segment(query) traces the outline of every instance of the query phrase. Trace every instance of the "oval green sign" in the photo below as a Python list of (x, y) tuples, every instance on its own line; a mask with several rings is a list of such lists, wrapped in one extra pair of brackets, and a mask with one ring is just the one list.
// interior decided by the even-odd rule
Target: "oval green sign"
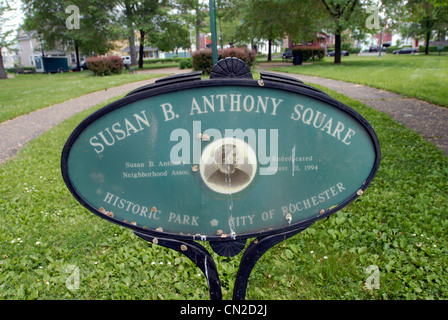
[(62, 155), (62, 172), (67, 186), (78, 201), (99, 216), (137, 231), (177, 238), (202, 240), (239, 239), (296, 228), (302, 224), (328, 216), (350, 203), (365, 190), (378, 170), (380, 155), (379, 143), (373, 130), (366, 120), (350, 108), (315, 89), (298, 83), (294, 84), (265, 77), (260, 81), (249, 79), (220, 79), (161, 82), (137, 91), (101, 109), (84, 120), (68, 139)]

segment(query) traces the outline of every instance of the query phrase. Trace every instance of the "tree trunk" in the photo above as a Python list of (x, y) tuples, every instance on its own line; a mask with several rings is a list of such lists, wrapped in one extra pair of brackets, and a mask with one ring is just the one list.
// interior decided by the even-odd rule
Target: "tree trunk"
[(138, 61), (137, 60), (137, 55), (135, 45), (134, 29), (133, 24), (133, 12), (130, 1), (124, 1), (125, 5), (126, 22), (128, 33), (129, 31), (129, 38), (128, 36), (129, 45), (131, 60), (131, 65), (133, 66), (137, 65)]
[(219, 34), (218, 41), (220, 45), (220, 48), (223, 49), (223, 40), (222, 25), (221, 18), (218, 18), (219, 24)]
[(1, 51), (2, 47), (0, 47), (0, 79), (7, 79), (7, 75), (4, 67), (2, 54)]
[(200, 50), (201, 49), (200, 40), (200, 29), (201, 21), (199, 17), (199, 9), (196, 9), (196, 18), (195, 23), (196, 41), (196, 50)]
[(431, 33), (431, 31), (429, 31), (426, 33), (425, 46), (425, 55), (428, 55), (429, 53), (429, 44)]
[(380, 59), (382, 55), (383, 39), (383, 30), (381, 27), (380, 36), (380, 42), (378, 50), (379, 50), (379, 57)]
[(80, 71), (80, 64), (79, 49), (78, 45), (76, 41), (74, 41), (75, 50), (76, 62), (77, 66), (77, 70)]
[(254, 50), (257, 54), (258, 52), (258, 47), (256, 43), (255, 44), (255, 40), (251, 41), (251, 49)]
[(141, 69), (143, 68), (143, 64), (144, 48), (144, 42), (145, 32), (144, 30), (140, 30), (140, 38), (139, 55), (139, 68)]
[(341, 62), (341, 35), (340, 31), (337, 31), (335, 34), (335, 54), (334, 63), (336, 64), (340, 64)]
[(197, 27), (195, 32), (196, 32), (195, 38), (196, 36), (196, 50), (200, 50), (200, 31)]
[(137, 55), (136, 48), (134, 42), (134, 34), (132, 33), (129, 37), (128, 39), (129, 43), (130, 54), (131, 58), (131, 64), (132, 66), (136, 66), (138, 63), (137, 59)]
[(271, 53), (272, 41), (270, 40), (268, 40), (268, 61), (272, 61), (272, 51)]

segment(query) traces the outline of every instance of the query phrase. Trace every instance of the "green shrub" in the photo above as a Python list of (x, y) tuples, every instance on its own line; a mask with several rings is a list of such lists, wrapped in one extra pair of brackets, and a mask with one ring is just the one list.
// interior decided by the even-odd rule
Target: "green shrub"
[(386, 48), (386, 53), (393, 53), (393, 51), (398, 50), (402, 48), (410, 47), (412, 47), (408, 45), (404, 45), (402, 46), (390, 46)]
[(17, 69), (22, 69), (26, 71), (36, 71), (36, 68), (34, 66), (30, 67), (23, 67), (17, 66), (19, 67), (5, 68), (5, 70), (10, 73), (15, 73)]
[[(438, 47), (439, 46), (429, 46), (428, 50), (430, 51), (428, 52), (437, 52), (437, 53), (439, 52)], [(426, 48), (425, 46), (419, 46), (419, 52), (422, 53), (422, 52), (424, 53)], [(444, 52), (448, 51), (448, 46), (442, 46), (444, 47), (442, 51), (443, 52)]]
[[(348, 43), (344, 42), (341, 46), (341, 50), (343, 50), (347, 51), (351, 54), (358, 54), (361, 50), (361, 48), (359, 47), (355, 47), (350, 43)], [(334, 52), (334, 49), (333, 50)]]
[[(412, 47), (408, 45), (406, 46), (391, 46), (387, 48), (386, 49), (386, 53), (393, 53), (393, 51), (398, 50), (402, 48), (410, 47)], [(438, 46), (429, 46), (429, 52), (433, 52), (438, 53)], [(420, 53), (424, 53), (425, 51), (425, 46), (419, 46), (419, 51)], [(444, 46), (444, 50), (443, 48), (442, 52), (447, 52), (448, 50), (448, 46)]]
[(325, 55), (325, 49), (319, 46), (297, 46), (292, 49), (294, 55), (295, 52), (301, 52), (302, 54), (303, 61), (313, 60), (318, 59), (316, 60), (321, 60)]
[(386, 53), (393, 53), (393, 51), (397, 50), (398, 47), (396, 46), (388, 46), (390, 47), (386, 47)]
[(357, 54), (361, 52), (361, 48), (359, 47), (350, 47), (348, 51), (351, 54)]
[[(245, 62), (249, 68), (253, 67), (255, 63), (256, 55), (256, 51), (245, 48), (238, 48), (234, 47), (229, 49), (218, 50), (218, 59), (220, 60), (229, 57), (235, 57)], [(203, 50), (198, 50), (192, 54), (192, 65), (193, 69), (197, 71), (201, 71), (205, 74), (210, 74), (212, 67), (212, 49), (205, 49)]]
[(115, 56), (108, 57), (94, 57), (88, 58), (86, 62), (88, 69), (92, 71), (95, 76), (105, 76), (113, 74), (118, 74), (122, 72), (124, 64), (122, 58)]
[(184, 58), (180, 60), (179, 67), (181, 69), (189, 69), (193, 67), (192, 60), (191, 58)]
[(159, 63), (176, 62), (180, 62), (182, 58), (174, 57), (173, 58), (169, 58), (155, 59), (144, 59), (143, 62), (145, 64), (155, 64)]

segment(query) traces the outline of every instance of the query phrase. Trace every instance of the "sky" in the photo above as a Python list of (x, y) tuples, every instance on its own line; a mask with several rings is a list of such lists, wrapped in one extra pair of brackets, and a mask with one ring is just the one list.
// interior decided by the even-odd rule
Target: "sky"
[[(3, 26), (3, 31), (12, 30), (17, 30), (17, 29), (23, 21), (24, 16), (22, 11), (21, 8), (22, 4), (21, 1), (15, 0), (14, 1), (10, 1), (10, 5), (16, 10), (14, 10), (5, 14), (4, 17), (11, 18), (13, 18), (12, 19), (8, 21), (7, 25)], [(16, 33), (15, 32), (11, 35), (12, 39), (16, 37)]]

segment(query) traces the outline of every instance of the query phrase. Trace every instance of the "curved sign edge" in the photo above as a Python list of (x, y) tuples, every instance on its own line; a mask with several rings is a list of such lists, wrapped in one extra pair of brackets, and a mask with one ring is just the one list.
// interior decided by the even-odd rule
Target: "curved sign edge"
[(64, 146), (61, 157), (61, 171), (64, 182), (72, 195), (77, 201), (94, 214), (104, 219), (142, 234), (146, 234), (158, 238), (167, 238), (181, 240), (204, 240), (196, 235), (187, 235), (154, 230), (134, 225), (109, 216), (96, 209), (81, 197), (72, 183), (68, 174), (68, 159), (71, 148), (81, 133), (91, 124), (109, 112), (125, 106), (133, 102), (163, 94), (202, 87), (219, 86), (232, 86), (263, 87), (291, 92), (296, 94), (303, 95), (319, 100), (341, 110), (357, 121), (368, 133), (374, 147), (375, 159), (371, 172), (357, 192), (347, 197), (345, 201), (314, 217), (294, 223), (284, 227), (250, 233), (238, 234), (234, 237), (207, 236), (205, 241), (229, 241), (242, 240), (255, 237), (273, 235), (302, 228), (331, 215), (342, 209), (362, 195), (372, 181), (378, 171), (381, 159), (381, 152), (378, 138), (373, 128), (366, 119), (353, 109), (315, 88), (307, 85), (283, 83), (273, 80), (266, 80), (262, 82), (251, 79), (221, 79), (214, 79), (189, 81), (171, 84), (157, 83), (147, 86), (142, 90), (127, 95), (97, 110), (82, 121), (71, 133)]

